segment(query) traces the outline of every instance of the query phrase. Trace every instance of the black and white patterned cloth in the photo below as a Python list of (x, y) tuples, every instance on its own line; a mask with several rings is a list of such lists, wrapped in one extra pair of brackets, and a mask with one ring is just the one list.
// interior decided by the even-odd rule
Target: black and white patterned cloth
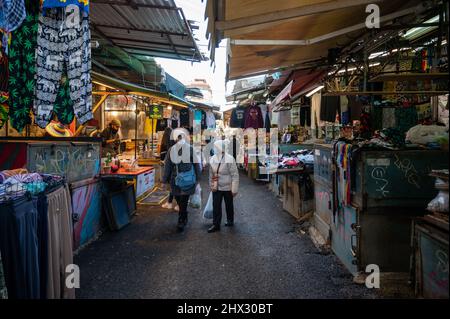
[(63, 73), (67, 72), (70, 90), (70, 98), (74, 102), (73, 109), (78, 121), (82, 124), (93, 118), (92, 105), (91, 57), (89, 21), (89, 17), (86, 12), (78, 13), (81, 17), (78, 24), (73, 12), (66, 12), (64, 8), (48, 10), (45, 16), (40, 15), (36, 55), (36, 96), (34, 105), (35, 121), (40, 127), (45, 128), (52, 118), (53, 108), (57, 95)]

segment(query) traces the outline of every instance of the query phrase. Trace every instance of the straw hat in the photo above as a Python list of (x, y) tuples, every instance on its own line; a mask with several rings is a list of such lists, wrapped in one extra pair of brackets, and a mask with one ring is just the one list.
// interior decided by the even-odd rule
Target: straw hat
[(51, 123), (47, 125), (45, 129), (47, 133), (53, 137), (71, 137), (73, 136), (72, 132), (59, 122), (51, 122)]

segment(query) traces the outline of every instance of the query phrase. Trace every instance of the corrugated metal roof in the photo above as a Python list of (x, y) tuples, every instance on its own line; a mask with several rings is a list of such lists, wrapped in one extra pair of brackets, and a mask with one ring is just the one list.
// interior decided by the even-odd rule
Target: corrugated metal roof
[(204, 59), (195, 42), (189, 22), (187, 21), (181, 8), (178, 8), (173, 0), (97, 0), (91, 2), (90, 14), (92, 30), (95, 35), (107, 38), (115, 44), (132, 54), (139, 56), (146, 55), (156, 57), (172, 58), (193, 61), (199, 61)]

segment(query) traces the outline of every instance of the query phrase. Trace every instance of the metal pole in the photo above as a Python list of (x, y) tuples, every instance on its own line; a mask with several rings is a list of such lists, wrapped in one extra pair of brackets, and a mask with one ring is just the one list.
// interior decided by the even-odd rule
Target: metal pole
[(135, 119), (135, 160), (137, 160), (137, 149), (138, 145), (137, 134), (138, 123), (137, 122), (138, 116), (138, 112), (139, 112), (137, 107), (137, 103), (136, 102)]

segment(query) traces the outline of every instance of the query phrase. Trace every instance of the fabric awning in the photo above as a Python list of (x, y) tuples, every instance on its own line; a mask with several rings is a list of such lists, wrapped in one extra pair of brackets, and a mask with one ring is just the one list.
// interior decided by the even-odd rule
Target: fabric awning
[[(369, 31), (365, 26), (365, 20), (368, 15), (365, 10), (367, 5), (373, 3), (379, 5), (381, 17), (397, 13), (401, 16), (412, 15), (415, 7), (421, 1), (413, 0), (372, 0), (368, 1), (360, 0), (316, 0), (300, 1), (296, 0), (274, 1), (270, 0), (248, 1), (235, 0), (219, 1), (209, 0), (207, 4), (208, 30), (212, 48), (217, 47), (223, 39), (228, 39), (230, 43), (227, 68), (227, 80), (233, 80), (245, 77), (271, 73), (279, 70), (294, 69), (327, 65), (328, 50), (334, 48), (342, 48), (353, 43), (355, 39)], [(211, 49), (211, 59), (214, 60), (214, 49)], [(311, 45), (309, 40), (315, 40)]]
[(291, 80), (287, 86), (283, 89), (271, 103), (273, 107), (275, 107), (282, 103), (285, 99), (286, 100), (291, 97), (291, 92), (293, 85), (293, 80)]

